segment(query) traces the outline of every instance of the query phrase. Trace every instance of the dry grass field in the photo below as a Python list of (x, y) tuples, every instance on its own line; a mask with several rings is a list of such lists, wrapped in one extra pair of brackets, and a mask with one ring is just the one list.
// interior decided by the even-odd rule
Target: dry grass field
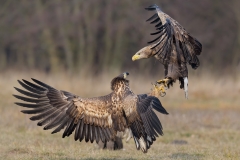
[[(179, 89), (178, 82), (174, 84), (174, 88), (169, 89), (166, 96), (160, 99), (163, 105), (170, 114), (168, 115), (158, 115), (161, 121), (164, 129), (164, 136), (157, 139), (147, 154), (141, 152), (136, 150), (133, 140), (127, 143), (124, 140), (124, 149), (117, 151), (99, 150), (96, 144), (74, 142), (73, 136), (62, 139), (61, 136), (62, 132), (52, 135), (50, 131), (43, 131), (42, 127), (38, 127), (35, 122), (30, 121), (28, 117), (19, 111), (24, 109), (14, 104), (17, 100), (11, 95), (17, 93), (12, 86), (20, 86), (16, 80), (23, 78), (29, 80), (33, 77), (49, 84), (56, 88), (69, 91), (84, 97), (90, 97), (108, 94), (110, 91), (110, 82), (112, 78), (121, 73), (111, 74), (106, 74), (96, 77), (80, 72), (78, 76), (60, 75), (61, 74), (49, 75), (41, 73), (27, 72), (10, 72), (0, 74), (0, 159), (68, 159), (72, 160), (79, 159), (175, 159), (240, 159), (240, 77), (234, 77), (225, 76), (224, 78), (218, 79), (209, 75), (190, 77), (189, 82), (189, 100), (184, 99), (184, 91)], [(130, 72), (130, 86), (135, 93), (145, 93), (150, 91), (151, 83), (162, 76), (156, 77), (148, 78)]]

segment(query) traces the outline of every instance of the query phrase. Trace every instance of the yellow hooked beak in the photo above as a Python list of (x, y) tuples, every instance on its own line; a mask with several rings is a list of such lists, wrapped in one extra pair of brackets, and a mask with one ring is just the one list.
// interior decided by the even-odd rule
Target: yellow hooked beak
[(140, 59), (140, 55), (135, 55), (132, 57), (132, 61), (134, 61)]

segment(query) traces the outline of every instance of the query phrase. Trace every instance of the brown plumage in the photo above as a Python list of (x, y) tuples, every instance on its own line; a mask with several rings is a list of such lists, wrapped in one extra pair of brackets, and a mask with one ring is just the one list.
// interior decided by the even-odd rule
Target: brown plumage
[(22, 110), (23, 113), (28, 114), (36, 114), (29, 119), (34, 121), (37, 120), (39, 126), (44, 126), (44, 130), (53, 129), (52, 133), (56, 133), (63, 129), (64, 129), (62, 137), (70, 136), (75, 131), (74, 139), (81, 141), (83, 140), (92, 142), (96, 141), (97, 143), (100, 141), (104, 142), (115, 139), (117, 131), (123, 131), (127, 128), (130, 128), (133, 134), (137, 149), (141, 149), (145, 154), (158, 135), (163, 135), (161, 123), (152, 108), (164, 114), (168, 114), (161, 104), (158, 98), (146, 94), (142, 95), (135, 95), (131, 90), (129, 86), (129, 81), (125, 78), (129, 73), (124, 73), (112, 79), (111, 84), (112, 92), (105, 96), (90, 98), (82, 98), (74, 94), (64, 91), (58, 90), (46, 84), (35, 79), (32, 79), (35, 83), (24, 80), (18, 81), (21, 86), (26, 89), (26, 91), (15, 87), (15, 89), (26, 97), (14, 95), (17, 98), (30, 103), (15, 103), (18, 105), (23, 107), (30, 108), (30, 110)]
[(165, 71), (165, 78), (168, 79), (163, 81), (161, 80), (157, 82), (164, 83), (168, 83), (164, 85), (170, 86), (168, 84), (174, 82), (179, 78), (180, 84), (180, 88), (184, 88), (187, 98), (187, 91), (188, 79), (187, 81), (188, 74), (187, 63), (191, 65), (193, 69), (197, 69), (200, 64), (199, 60), (197, 56), (202, 52), (202, 46), (200, 42), (189, 34), (179, 23), (168, 15), (161, 11), (159, 7), (154, 4), (145, 9), (152, 11), (156, 11), (157, 12), (146, 21), (152, 21), (151, 24), (155, 24), (157, 32), (150, 34), (153, 35), (157, 35), (158, 37), (147, 43), (153, 43), (145, 47), (138, 51), (132, 58), (133, 62), (135, 60), (146, 58), (154, 57), (160, 61), (164, 65)]

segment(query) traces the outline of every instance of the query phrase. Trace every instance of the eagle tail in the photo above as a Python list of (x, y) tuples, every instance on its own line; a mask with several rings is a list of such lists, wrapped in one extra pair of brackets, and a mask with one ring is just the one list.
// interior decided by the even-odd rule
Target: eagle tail
[(147, 151), (150, 147), (152, 144), (154, 140), (154, 139), (149, 137), (145, 131), (144, 127), (141, 123), (140, 121), (135, 121), (130, 127), (131, 129), (134, 141), (135, 141), (136, 149), (139, 150), (141, 149), (143, 153), (147, 153)]
[(145, 137), (145, 138), (141, 136), (142, 137), (138, 138), (134, 136), (133, 135), (134, 142), (135, 140), (136, 149), (139, 150), (141, 149), (143, 153), (147, 153), (147, 152), (151, 145), (153, 141), (151, 138), (150, 140)]

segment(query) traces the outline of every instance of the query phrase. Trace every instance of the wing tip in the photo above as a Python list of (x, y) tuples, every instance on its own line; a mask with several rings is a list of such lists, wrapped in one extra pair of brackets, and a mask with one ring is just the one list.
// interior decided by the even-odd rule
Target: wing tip
[(40, 122), (37, 123), (38, 126), (42, 126), (42, 123)]
[(30, 82), (24, 79), (21, 80), (26, 83), (28, 82)]
[(160, 7), (155, 4), (154, 4), (152, 5), (151, 5), (145, 8), (147, 10), (151, 10), (149, 11), (155, 10)]
[(21, 110), (22, 113), (27, 114), (32, 114), (34, 113), (29, 113), (29, 110)]
[(21, 99), (19, 97), (21, 96), (13, 94), (11, 95), (14, 96), (16, 98)]
[(35, 81), (33, 82), (40, 81), (34, 78), (31, 78), (31, 80)]
[(33, 117), (28, 118), (32, 121), (38, 120)]
[(167, 114), (169, 114), (163, 106), (160, 101), (157, 97), (154, 97), (153, 100), (153, 105), (152, 105), (154, 109), (163, 114), (169, 115)]

